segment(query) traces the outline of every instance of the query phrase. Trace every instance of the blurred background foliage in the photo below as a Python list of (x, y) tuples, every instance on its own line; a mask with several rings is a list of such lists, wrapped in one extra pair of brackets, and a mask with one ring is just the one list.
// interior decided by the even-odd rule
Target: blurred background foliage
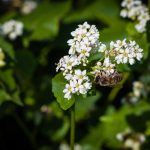
[[(97, 86), (97, 92), (95, 96), (88, 97), (88, 99), (79, 99), (76, 103), (76, 141), (80, 146), (80, 150), (125, 150), (123, 141), (121, 142), (116, 138), (117, 134), (129, 129), (134, 133), (139, 133), (144, 135), (146, 140), (140, 149), (149, 150), (150, 146), (150, 103), (149, 98), (150, 94), (150, 58), (149, 51), (150, 33), (149, 22), (147, 26), (147, 33), (139, 34), (134, 28), (134, 23), (128, 20), (123, 19), (119, 16), (121, 8), (120, 4), (121, 0), (38, 0), (36, 8), (29, 14), (22, 14), (20, 9), (24, 0), (0, 0), (0, 25), (9, 20), (14, 19), (23, 22), (24, 26), (23, 35), (12, 41), (1, 35), (0, 38), (0, 46), (3, 50), (5, 54), (5, 61), (6, 65), (0, 69), (0, 150), (8, 150), (12, 148), (16, 150), (22, 149), (23, 150), (67, 150), (67, 148), (60, 148), (60, 144), (69, 142), (69, 130), (70, 126), (69, 115), (69, 110), (63, 111), (58, 104), (52, 92), (52, 79), (56, 74), (55, 65), (61, 57), (68, 53), (67, 41), (70, 37), (70, 32), (75, 29), (77, 25), (86, 21), (91, 24), (95, 24), (100, 32), (100, 40), (107, 44), (112, 40), (122, 39), (127, 38), (136, 40), (139, 45), (144, 49), (144, 61), (140, 64), (136, 64), (130, 68), (127, 66), (121, 66), (120, 69), (130, 72), (124, 74), (123, 87), (109, 88), (101, 87)], [(133, 91), (133, 81), (140, 81), (143, 86), (141, 94), (137, 101), (132, 101), (135, 97), (131, 95)], [(148, 1), (144, 1), (146, 5)]]

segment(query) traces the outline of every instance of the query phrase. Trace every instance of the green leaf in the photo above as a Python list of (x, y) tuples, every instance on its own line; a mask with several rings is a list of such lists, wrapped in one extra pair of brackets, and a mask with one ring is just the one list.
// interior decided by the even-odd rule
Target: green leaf
[(132, 70), (130, 69), (128, 64), (117, 64), (117, 70), (120, 72), (130, 72)]
[(13, 92), (12, 96), (11, 101), (20, 106), (23, 106), (23, 104), (20, 98), (20, 93), (19, 89), (17, 90), (14, 92)]
[(7, 92), (3, 89), (0, 89), (0, 105), (7, 101), (10, 101), (18, 105), (22, 106), (23, 104), (20, 99), (19, 94), (19, 92), (17, 91), (13, 92), (12, 94)]
[(101, 124), (98, 124), (98, 125), (91, 128), (90, 129), (87, 135), (82, 139), (81, 143), (84, 145), (84, 144), (88, 145), (92, 147), (92, 150), (103, 150), (99, 147), (101, 147), (103, 140), (103, 135), (104, 137), (103, 133), (103, 129)]
[(1, 15), (0, 19), (0, 23), (3, 23), (9, 21), (7, 20), (11, 20), (11, 19), (16, 17), (17, 16), (17, 12), (13, 10), (14, 11), (9, 11), (6, 13), (2, 15)]
[(7, 101), (11, 101), (18, 105), (22, 106), (23, 104), (20, 99), (20, 93), (19, 89), (18, 89), (13, 75), (13, 71), (11, 70), (2, 70), (4, 71), (0, 71), (0, 79), (2, 87), (1, 91), (0, 91), (2, 95), (0, 96), (2, 96), (1, 101), (1, 103)]
[(100, 32), (100, 41), (105, 43), (107, 44), (111, 42), (109, 41), (122, 40), (125, 38), (128, 38), (128, 34), (126, 30), (126, 23), (120, 23), (115, 26), (109, 27), (111, 28), (106, 28), (101, 31)]
[(0, 89), (0, 105), (4, 102), (10, 100), (11, 98), (11, 96), (6, 92), (2, 89)]
[(137, 36), (137, 35), (141, 36), (141, 34), (139, 34), (135, 28), (135, 23), (131, 23), (131, 22), (127, 24), (127, 29), (126, 27), (128, 34), (132, 37), (133, 36)]
[(146, 33), (142, 33), (142, 34), (137, 32), (135, 28), (135, 23), (128, 23), (127, 27), (127, 31), (131, 39), (136, 41), (139, 45), (144, 51), (144, 59), (147, 59), (149, 54), (149, 44), (147, 40), (149, 40), (147, 38), (148, 34), (147, 36)]
[[(41, 40), (50, 39), (56, 36), (58, 32), (59, 28), (59, 21), (68, 11), (70, 7), (70, 3), (69, 1), (67, 2), (56, 3), (48, 2), (44, 1), (46, 2), (41, 2), (36, 10), (28, 16), (21, 16), (20, 20), (22, 20), (24, 24), (26, 29), (31, 32), (29, 39), (30, 40)], [(29, 43), (25, 40), (26, 42), (24, 43)]]
[(96, 12), (94, 12), (97, 18), (99, 19), (110, 26), (116, 26), (119, 21), (120, 23), (120, 6), (116, 0), (100, 0), (102, 1), (96, 0), (98, 1), (94, 4), (93, 9)]
[[(108, 110), (106, 115), (99, 118), (102, 122), (104, 135), (105, 135), (104, 140), (107, 141), (107, 145), (109, 145), (109, 147), (116, 148), (119, 144), (116, 138), (117, 133), (122, 132), (128, 128), (130, 128), (136, 131), (135, 126), (137, 127), (137, 126), (141, 127), (141, 123), (143, 127), (144, 125), (142, 120), (142, 123), (139, 119), (139, 116), (143, 121), (145, 118), (145, 112), (149, 111), (150, 107), (150, 106), (148, 103), (144, 102), (139, 102), (138, 104), (134, 106), (130, 105), (125, 105), (119, 110), (115, 110), (110, 107)], [(134, 118), (133, 116), (136, 116), (139, 121), (138, 124), (132, 119)], [(132, 116), (131, 120), (132, 120), (132, 124), (129, 119), (131, 115)], [(148, 117), (147, 118), (148, 120)]]
[(147, 38), (146, 34), (144, 34), (140, 35), (140, 36), (135, 38), (135, 40), (139, 45), (141, 49), (142, 47), (144, 54), (144, 59), (147, 59), (149, 54), (149, 43), (147, 42)]
[[(116, 23), (120, 21), (120, 15), (119, 17), (120, 11), (120, 5), (117, 4), (119, 3), (115, 0), (99, 0), (95, 1), (88, 6), (83, 9), (77, 10), (78, 11), (73, 11), (65, 17), (64, 21), (66, 22), (64, 23), (69, 23), (73, 22), (78, 21), (93, 20), (97, 18), (98, 19), (102, 22), (108, 24), (110, 26), (116, 26)], [(114, 23), (115, 21), (115, 25)]]
[(17, 71), (18, 71), (25, 77), (31, 77), (34, 72), (36, 68), (37, 63), (35, 58), (33, 54), (29, 51), (25, 50), (21, 51), (17, 51), (16, 54), (17, 61), (16, 66)]
[(94, 17), (94, 13), (95, 12), (91, 11), (91, 6), (89, 7), (87, 7), (83, 9), (77, 11), (73, 11), (67, 15), (66, 16), (64, 19), (65, 24), (66, 23), (70, 23), (78, 21), (92, 20)]
[[(134, 128), (135, 126), (130, 123), (129, 122), (129, 116), (133, 115), (137, 116), (137, 120), (140, 115), (141, 120), (143, 118), (144, 120), (145, 116), (144, 113), (148, 111), (149, 111), (150, 107), (150, 104), (149, 104), (145, 102), (141, 102), (134, 106), (130, 105), (126, 105), (122, 106), (119, 110), (114, 110), (116, 109), (112, 106), (109, 106), (106, 111), (105, 115), (101, 116), (100, 119), (100, 123), (97, 125), (91, 128), (87, 134), (81, 142), (83, 144), (88, 144), (93, 147), (94, 150), (103, 150), (102, 145), (105, 144), (109, 147), (115, 149), (119, 148), (121, 143), (117, 140), (116, 135), (119, 133), (124, 131), (128, 128), (130, 128), (134, 130), (136, 128)], [(136, 124), (138, 123), (133, 121), (136, 126), (139, 126), (139, 124), (143, 124), (143, 120), (141, 123), (139, 119), (138, 125)], [(147, 120), (148, 122), (148, 118), (147, 116)]]
[(6, 52), (10, 58), (14, 59), (15, 57), (14, 51), (12, 45), (6, 41), (1, 37), (0, 38), (0, 46), (4, 52)]
[(98, 60), (104, 57), (104, 54), (97, 52), (99, 53), (95, 53), (91, 54), (88, 60), (89, 60), (89, 62), (93, 61)]
[(147, 37), (147, 41), (150, 42), (150, 21), (147, 22), (146, 31)]
[(0, 70), (0, 79), (5, 83), (5, 87), (6, 85), (8, 89), (9, 87), (9, 91), (10, 89), (11, 91), (15, 89), (16, 89), (16, 83), (13, 76), (13, 71), (11, 70), (2, 70), (4, 71)]
[(97, 92), (95, 96), (88, 96), (85, 98), (84, 98), (81, 96), (75, 97), (76, 101), (75, 102), (75, 107), (76, 111), (75, 116), (76, 114), (76, 120), (78, 121), (85, 118), (86, 116), (87, 118), (87, 116), (94, 107), (94, 106), (96, 102), (100, 97), (100, 93)]
[(66, 82), (62, 74), (63, 73), (60, 73), (56, 75), (52, 80), (52, 93), (53, 91), (55, 98), (56, 96), (57, 101), (60, 105), (61, 108), (65, 110), (66, 110), (71, 107), (74, 103), (75, 102), (75, 98), (72, 96), (73, 97), (69, 100), (65, 99), (64, 96), (63, 90), (64, 90)]

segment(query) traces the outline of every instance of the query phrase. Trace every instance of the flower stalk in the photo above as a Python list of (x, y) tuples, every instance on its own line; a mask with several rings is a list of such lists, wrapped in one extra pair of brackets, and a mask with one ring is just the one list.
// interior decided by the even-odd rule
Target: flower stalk
[(70, 149), (73, 150), (74, 150), (74, 146), (75, 136), (75, 103), (71, 108), (71, 120), (70, 133)]

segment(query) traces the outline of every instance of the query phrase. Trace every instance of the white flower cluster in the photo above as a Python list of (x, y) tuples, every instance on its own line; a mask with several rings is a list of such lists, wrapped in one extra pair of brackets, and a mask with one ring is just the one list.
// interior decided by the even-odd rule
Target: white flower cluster
[(80, 61), (76, 55), (70, 55), (72, 56), (67, 55), (65, 56), (60, 59), (58, 64), (57, 65), (56, 71), (60, 70), (63, 71), (63, 75), (66, 76), (69, 72), (69, 74), (73, 72), (72, 71), (73, 67), (74, 67), (80, 64)]
[(140, 133), (135, 133), (133, 132), (129, 129), (128, 129), (123, 132), (117, 134), (116, 137), (119, 141), (123, 142), (123, 146), (126, 150), (126, 148), (130, 148), (132, 150), (139, 150), (141, 149), (141, 145), (146, 141), (144, 134)]
[(94, 74), (100, 71), (100, 70), (104, 70), (108, 75), (113, 74), (116, 68), (116, 64), (128, 64), (132, 65), (134, 64), (136, 59), (139, 61), (142, 59), (143, 55), (143, 51), (135, 41), (131, 41), (131, 39), (128, 43), (126, 39), (122, 40), (118, 40), (114, 42), (112, 40), (110, 43), (110, 48), (107, 49), (106, 45), (101, 43), (99, 48), (99, 52), (102, 53), (104, 53), (104, 60), (102, 64), (102, 61), (97, 63), (95, 67), (93, 67), (93, 71), (92, 73)]
[(26, 15), (30, 14), (35, 8), (36, 10), (37, 5), (37, 2), (29, 0), (25, 0), (27, 1), (24, 1), (22, 7), (21, 8), (21, 12)]
[(125, 39), (122, 41), (118, 40), (114, 43), (110, 43), (112, 44), (112, 48), (115, 53), (116, 53), (115, 60), (118, 63), (116, 64), (124, 63), (122, 64), (130, 63), (128, 64), (133, 65), (133, 63), (134, 65), (136, 58), (139, 62), (143, 56), (143, 49), (140, 48), (138, 44), (137, 45), (135, 41), (129, 41), (129, 43), (125, 41), (127, 40)]
[(6, 22), (0, 27), (1, 31), (1, 34), (5, 36), (9, 36), (7, 37), (11, 40), (15, 40), (17, 37), (22, 35), (23, 33), (23, 23), (19, 21), (11, 20)]
[(87, 93), (90, 88), (91, 90), (92, 85), (88, 76), (87, 75), (86, 70), (82, 69), (82, 70), (77, 68), (77, 66), (81, 68), (87, 66), (88, 60), (88, 58), (92, 52), (98, 45), (99, 33), (95, 25), (89, 25), (86, 21), (83, 25), (79, 25), (77, 29), (75, 31), (71, 32), (71, 34), (73, 37), (74, 38), (67, 41), (69, 42), (67, 42), (70, 47), (69, 51), (69, 55), (62, 57), (57, 65), (56, 71), (60, 70), (63, 71), (63, 74), (65, 78), (68, 82), (63, 92), (65, 93), (64, 97), (68, 99), (71, 99), (72, 94), (77, 94), (77, 95), (81, 94), (85, 94)]
[(139, 81), (134, 81), (133, 84), (133, 93), (135, 97), (140, 97), (141, 95), (142, 90), (144, 87), (143, 83)]
[(64, 77), (68, 80), (69, 84), (66, 84), (65, 89), (63, 91), (65, 95), (64, 94), (64, 98), (71, 99), (72, 94), (75, 94), (76, 92), (77, 95), (82, 94), (86, 94), (89, 89), (91, 89), (92, 85), (89, 79), (89, 78), (86, 73), (86, 70), (80, 71), (82, 70), (78, 69), (73, 71), (75, 72), (72, 74), (68, 74)]
[(97, 66), (92, 67), (93, 71), (91, 73), (95, 75), (95, 74), (100, 73), (102, 69), (104, 71), (106, 76), (110, 76), (113, 75), (111, 79), (115, 80), (115, 81), (120, 77), (116, 70), (116, 65), (121, 63), (124, 64), (128, 63), (132, 65), (133, 63), (134, 65), (136, 58), (139, 62), (143, 56), (142, 50), (139, 46), (135, 41), (128, 41), (127, 43), (126, 39), (122, 40), (123, 41), (118, 40), (114, 42), (110, 42), (110, 48), (107, 48), (106, 45), (98, 41), (99, 39), (99, 33), (96, 27), (93, 25), (90, 26), (86, 21), (83, 25), (79, 25), (77, 29), (75, 31), (71, 32), (71, 35), (75, 38), (68, 40), (68, 43), (70, 47), (69, 51), (69, 55), (67, 55), (60, 59), (58, 64), (57, 65), (56, 71), (61, 70), (63, 73), (64, 78), (66, 79), (68, 83), (66, 85), (64, 91), (63, 89), (64, 94), (64, 98), (71, 99), (72, 95), (75, 94), (79, 95), (80, 94), (86, 94), (92, 86), (92, 84), (87, 74), (86, 67), (88, 67), (88, 59), (90, 55), (91, 54), (95, 52), (101, 53), (104, 57), (99, 60), (96, 65)]
[(112, 63), (109, 57), (106, 57), (104, 60), (104, 62), (102, 64), (99, 60), (93, 68), (93, 71), (90, 73), (95, 74), (96, 74), (100, 72), (101, 70), (105, 71), (105, 72), (108, 76), (114, 73), (116, 69), (116, 65)]
[(70, 47), (69, 52), (70, 55), (74, 55), (78, 56), (78, 60), (83, 63), (83, 64), (85, 67), (88, 61), (87, 59), (90, 55), (90, 51), (91, 52), (93, 48), (97, 47), (98, 42), (99, 44), (98, 38), (99, 40), (99, 32), (95, 26), (96, 25), (92, 25), (90, 26), (86, 21), (83, 25), (79, 25), (79, 26), (75, 31), (71, 32), (71, 34), (73, 37), (74, 38), (67, 41), (69, 42), (67, 42)]
[(143, 4), (142, 5), (142, 1), (138, 0), (123, 0), (123, 3), (122, 1), (121, 6), (124, 8), (121, 11), (120, 15), (124, 18), (129, 18), (138, 22), (137, 23), (135, 26), (136, 30), (141, 33), (145, 31), (146, 29), (146, 24), (149, 19), (150, 21), (150, 17), (148, 8)]
[(142, 96), (144, 96), (145, 91), (144, 93), (145, 88), (143, 83), (140, 81), (134, 81), (133, 83), (132, 92), (129, 92), (127, 98), (125, 98), (123, 99), (123, 103), (128, 102), (132, 104), (136, 104), (139, 100), (141, 97)]
[(5, 55), (3, 51), (2, 52), (2, 48), (0, 48), (0, 67), (3, 67), (5, 64), (5, 60), (4, 62), (5, 56)]

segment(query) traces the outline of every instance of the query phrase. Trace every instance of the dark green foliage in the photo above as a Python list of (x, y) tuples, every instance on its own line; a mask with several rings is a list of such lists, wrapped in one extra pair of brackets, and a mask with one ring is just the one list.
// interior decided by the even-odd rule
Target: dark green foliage
[[(19, 8), (12, 6), (12, 2), (9, 6), (2, 2), (2, 8), (0, 16), (0, 24), (2, 24), (10, 19), (15, 19), (24, 23), (24, 31), (23, 35), (12, 41), (0, 34), (0, 48), (2, 48), (6, 56), (5, 59), (6, 65), (0, 69), (0, 150), (10, 150), (8, 149), (23, 150), (59, 150), (59, 145), (64, 142), (69, 143), (70, 115), (70, 107), (75, 104), (76, 112), (76, 143), (81, 144), (83, 150), (121, 150), (123, 144), (117, 140), (116, 135), (130, 127), (135, 132), (139, 132), (144, 134), (147, 140), (142, 146), (142, 150), (149, 150), (150, 140), (150, 102), (149, 98), (150, 94), (150, 55), (149, 51), (150, 33), (150, 23), (147, 24), (147, 33), (140, 34), (136, 32), (133, 21), (123, 19), (119, 16), (121, 8), (120, 4), (120, 0), (57, 0), (42, 0), (38, 2), (38, 6), (30, 15), (24, 15), (20, 13)], [(95, 24), (100, 32), (100, 41), (107, 44), (111, 41), (126, 38), (134, 40), (144, 49), (144, 59), (140, 62), (131, 67), (126, 65), (118, 65), (119, 71), (125, 72), (123, 80), (121, 84), (114, 88), (108, 88), (96, 86), (96, 90), (91, 92), (92, 94), (86, 97), (80, 96), (75, 96), (70, 100), (65, 100), (63, 90), (66, 83), (62, 74), (55, 71), (56, 65), (60, 58), (68, 53), (67, 40), (71, 37), (70, 32), (74, 30), (78, 24), (82, 23), (87, 20), (91, 24)], [(128, 100), (129, 92), (132, 92), (132, 83), (137, 80), (143, 81), (145, 88), (142, 96), (137, 103), (131, 104)], [(89, 61), (93, 62), (102, 57), (95, 54), (91, 56)], [(123, 103), (122, 99), (126, 101)], [(13, 143), (12, 145), (8, 143)]]

